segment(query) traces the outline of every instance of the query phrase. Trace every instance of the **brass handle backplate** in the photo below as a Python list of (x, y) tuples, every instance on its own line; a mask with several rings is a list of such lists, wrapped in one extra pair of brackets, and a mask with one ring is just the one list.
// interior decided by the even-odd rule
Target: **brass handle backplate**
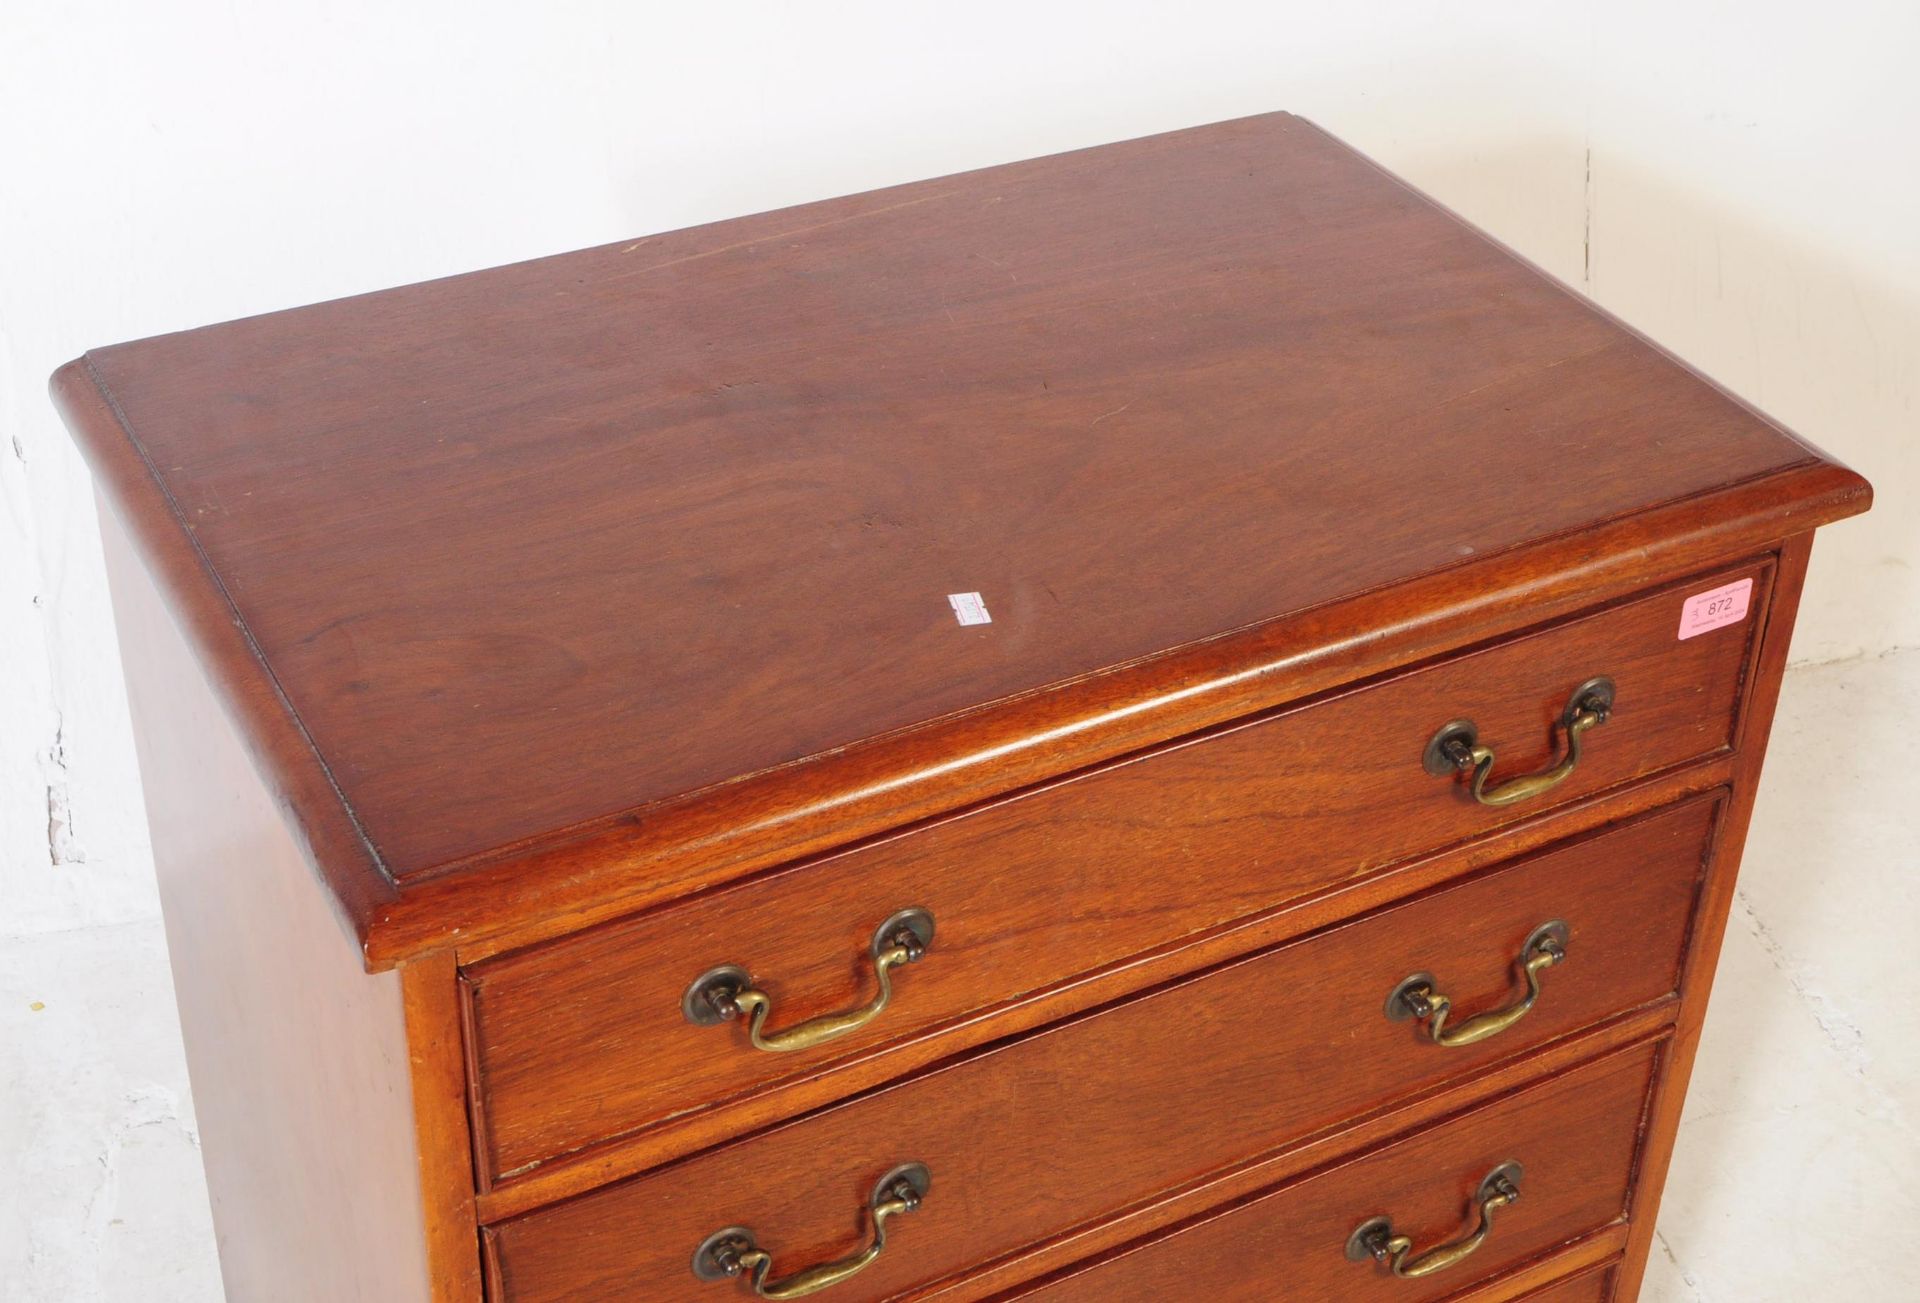
[(770, 995), (756, 987), (748, 971), (737, 965), (722, 965), (699, 976), (683, 995), (682, 1010), (688, 1021), (705, 1027), (747, 1015), (750, 1043), (760, 1051), (779, 1053), (809, 1049), (848, 1034), (872, 1022), (887, 1008), (893, 994), (892, 970), (919, 960), (933, 943), (934, 917), (924, 908), (900, 910), (881, 923), (873, 935), (869, 949), (878, 991), (867, 1003), (853, 1009), (821, 1015), (781, 1031), (769, 1032), (764, 1028), (773, 1004)]
[(1394, 1276), (1406, 1279), (1418, 1279), (1451, 1268), (1478, 1250), (1490, 1235), (1496, 1212), (1518, 1200), (1523, 1170), (1517, 1162), (1507, 1162), (1494, 1169), (1480, 1184), (1474, 1197), (1478, 1225), (1461, 1238), (1414, 1256), (1412, 1239), (1394, 1232), (1389, 1217), (1381, 1216), (1364, 1221), (1355, 1229), (1346, 1244), (1346, 1257), (1355, 1262), (1371, 1260), (1387, 1265)]
[(1455, 1025), (1450, 1024), (1452, 1000), (1436, 989), (1436, 980), (1431, 973), (1417, 973), (1403, 980), (1387, 998), (1385, 1016), (1394, 1021), (1417, 1019), (1425, 1022), (1430, 1040), (1444, 1047), (1468, 1046), (1485, 1040), (1518, 1023), (1534, 1007), (1541, 993), (1540, 973), (1566, 958), (1569, 927), (1563, 920), (1554, 920), (1540, 925), (1527, 937), (1514, 961), (1527, 988), (1524, 996), (1508, 1006), (1479, 1014)]
[(1603, 676), (1588, 680), (1576, 689), (1562, 713), (1560, 724), (1566, 735), (1565, 755), (1548, 770), (1508, 780), (1489, 789), (1488, 782), (1496, 759), (1493, 749), (1479, 743), (1477, 726), (1469, 719), (1458, 719), (1442, 727), (1428, 742), (1423, 755), (1423, 766), (1436, 777), (1460, 773), (1470, 774), (1469, 785), (1473, 799), (1486, 806), (1502, 807), (1528, 800), (1555, 788), (1572, 775), (1581, 758), (1583, 738), (1588, 731), (1608, 721), (1613, 711), (1616, 691), (1613, 681)]
[(706, 1282), (744, 1277), (756, 1297), (771, 1300), (798, 1299), (823, 1291), (860, 1273), (880, 1257), (888, 1243), (887, 1223), (894, 1217), (914, 1212), (926, 1198), (932, 1181), (928, 1169), (921, 1163), (906, 1163), (889, 1170), (875, 1185), (867, 1201), (872, 1228), (869, 1244), (849, 1256), (801, 1271), (784, 1279), (769, 1281), (773, 1266), (772, 1254), (760, 1247), (752, 1231), (740, 1226), (726, 1227), (707, 1237), (696, 1251), (692, 1263), (693, 1275)]

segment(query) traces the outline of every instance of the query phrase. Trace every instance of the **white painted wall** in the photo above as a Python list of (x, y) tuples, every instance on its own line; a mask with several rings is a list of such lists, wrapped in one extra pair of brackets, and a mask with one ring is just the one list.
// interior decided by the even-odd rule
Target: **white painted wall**
[[(1307, 114), (1437, 196), (1875, 479), (1881, 508), (1822, 540), (1796, 655), (1824, 661), (1920, 644), (1920, 441), (1913, 435), (1920, 381), (1919, 8), (1900, 0), (1818, 6), (1763, 0), (1558, 6), (1516, 1), (1320, 4), (1115, 0), (1076, 4), (646, 4), (637, 0), (288, 2), (0, 0), (0, 863), (0, 1029), (35, 1000), (45, 1021), (64, 1017), (58, 973), (118, 972), (153, 985), (153, 890), (86, 479), (43, 395), (49, 370), (85, 347), (901, 181), (1281, 107)], [(113, 1201), (168, 1199), (193, 1170), (190, 1114), (179, 1103), (179, 1059), (163, 1038), (131, 1065), (121, 1044), (50, 1037), (47, 1055), (0, 1056), (0, 1101), (70, 1099), (68, 1110), (0, 1108), (0, 1170), (39, 1172), (36, 1183), (0, 1182), (0, 1297), (152, 1299), (150, 1254), (116, 1250), (149, 1209)], [(167, 1266), (184, 1298), (206, 1297), (205, 1263), (192, 1254)]]

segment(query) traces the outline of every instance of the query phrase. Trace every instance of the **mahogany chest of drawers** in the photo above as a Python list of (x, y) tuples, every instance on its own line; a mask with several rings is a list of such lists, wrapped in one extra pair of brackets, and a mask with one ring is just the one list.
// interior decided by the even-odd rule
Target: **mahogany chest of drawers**
[(1598, 1301), (1638, 1292), (1815, 527), (1867, 507), (1866, 484), (1304, 121), (1277, 114), (902, 187), (91, 352), (56, 374), (54, 395), (93, 464), (227, 1290), (235, 1300), (505, 1303), (740, 1299)]

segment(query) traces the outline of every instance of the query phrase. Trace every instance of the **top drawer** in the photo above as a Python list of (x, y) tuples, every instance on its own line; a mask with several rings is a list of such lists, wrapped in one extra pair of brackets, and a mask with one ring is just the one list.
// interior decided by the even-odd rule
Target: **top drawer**
[[(1496, 645), (1206, 734), (704, 897), (477, 965), (466, 970), (477, 1090), (476, 1141), (490, 1181), (509, 1179), (551, 1159), (895, 1045), (1182, 938), (1600, 791), (1720, 752), (1731, 745), (1754, 629), (1761, 626), (1773, 567), (1760, 563), (1668, 589)], [(892, 944), (876, 926), (909, 907), (932, 917), (932, 941), (921, 961), (887, 975), (898, 988), (884, 1011), (792, 1052), (756, 1050), (741, 1019), (700, 1026), (686, 1016), (690, 984), (723, 965), (766, 997), (766, 1039), (805, 1021), (873, 1007), (879, 992), (876, 957)], [(1567, 759), (1566, 710), (1577, 687), (1603, 675), (1616, 686), (1612, 713), (1584, 732), (1578, 764), (1556, 785), (1513, 789), (1514, 777), (1552, 772)], [(1467, 773), (1430, 773), (1425, 755), (1444, 724), (1474, 720), (1488, 797), (1530, 793), (1508, 805), (1477, 803)], [(1751, 579), (1750, 611), (1742, 620), (1696, 633), (1682, 625), (1688, 598)]]

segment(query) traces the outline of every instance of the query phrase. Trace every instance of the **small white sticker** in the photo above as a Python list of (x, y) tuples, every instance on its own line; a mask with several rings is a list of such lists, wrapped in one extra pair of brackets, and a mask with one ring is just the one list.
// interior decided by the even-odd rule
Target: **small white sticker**
[(978, 625), (991, 623), (991, 617), (986, 608), (981, 594), (977, 592), (948, 594), (948, 600), (958, 622), (962, 626)]

